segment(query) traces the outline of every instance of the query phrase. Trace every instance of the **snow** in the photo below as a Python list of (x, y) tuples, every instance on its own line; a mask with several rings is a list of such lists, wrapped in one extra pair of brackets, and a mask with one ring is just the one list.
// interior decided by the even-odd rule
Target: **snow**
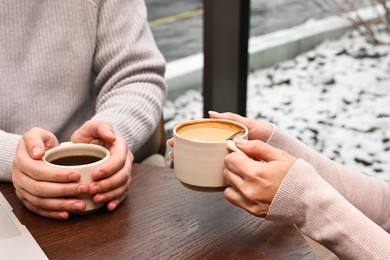
[[(388, 180), (390, 172), (390, 37), (382, 34), (381, 38), (385, 44), (373, 46), (355, 31), (350, 31), (337, 40), (324, 42), (311, 51), (304, 53), (293, 59), (282, 62), (272, 67), (255, 71), (248, 76), (248, 84), (247, 117), (273, 122), (280, 128), (295, 136), (317, 151), (355, 171), (384, 180)], [(177, 122), (188, 119), (201, 118), (203, 114), (203, 96), (198, 90), (190, 90), (174, 100), (167, 100), (164, 105), (165, 127), (169, 137), (173, 127)]]

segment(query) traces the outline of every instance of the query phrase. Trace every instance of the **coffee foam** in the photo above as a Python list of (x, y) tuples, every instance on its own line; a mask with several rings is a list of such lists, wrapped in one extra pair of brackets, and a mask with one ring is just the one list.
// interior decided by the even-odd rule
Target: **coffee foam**
[[(185, 123), (176, 129), (177, 134), (186, 139), (193, 141), (204, 141), (208, 142), (223, 141), (225, 140), (238, 131), (243, 129), (242, 127), (236, 124), (228, 122), (220, 121), (209, 121), (205, 120), (203, 121), (197, 121), (189, 122)], [(242, 135), (244, 134), (239, 134), (238, 137)]]

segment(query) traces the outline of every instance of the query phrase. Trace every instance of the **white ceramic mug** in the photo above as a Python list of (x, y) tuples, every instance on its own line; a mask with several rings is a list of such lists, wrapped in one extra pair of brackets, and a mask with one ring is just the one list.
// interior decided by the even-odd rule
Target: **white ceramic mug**
[(194, 187), (217, 188), (226, 187), (227, 183), (223, 175), (224, 165), (224, 157), (230, 153), (226, 139), (241, 129), (245, 131), (237, 136), (246, 140), (248, 136), (248, 130), (246, 126), (240, 123), (228, 120), (218, 119), (197, 119), (182, 122), (176, 125), (173, 130), (174, 140), (174, 171), (175, 177), (183, 183)]
[[(88, 183), (93, 182), (92, 173), (95, 168), (105, 162), (109, 158), (110, 154), (109, 150), (102, 146), (93, 144), (83, 143), (75, 143), (67, 142), (48, 150), (47, 150), (42, 160), (46, 163), (53, 166), (63, 168), (69, 168), (77, 170), (81, 175), (79, 182)], [(86, 207), (83, 213), (90, 212), (102, 207), (105, 203), (95, 203), (92, 198), (92, 195), (84, 194), (76, 197), (85, 201)]]

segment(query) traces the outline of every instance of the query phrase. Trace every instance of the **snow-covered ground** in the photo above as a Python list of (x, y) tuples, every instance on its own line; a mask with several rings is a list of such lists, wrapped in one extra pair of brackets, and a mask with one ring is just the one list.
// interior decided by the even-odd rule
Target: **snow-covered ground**
[[(385, 44), (374, 46), (369, 43), (354, 30), (337, 40), (324, 42), (311, 51), (300, 55), (294, 59), (280, 63), (270, 68), (263, 69), (250, 73), (248, 80), (248, 92), (247, 117), (264, 120), (272, 122), (298, 138), (311, 147), (338, 162), (352, 169), (383, 180), (388, 180), (390, 172), (390, 38), (386, 34), (384, 40)], [(174, 126), (177, 122), (187, 119), (202, 118), (203, 114), (203, 98), (201, 93), (195, 90), (191, 90), (172, 101), (167, 100), (164, 105), (165, 127), (169, 137)]]

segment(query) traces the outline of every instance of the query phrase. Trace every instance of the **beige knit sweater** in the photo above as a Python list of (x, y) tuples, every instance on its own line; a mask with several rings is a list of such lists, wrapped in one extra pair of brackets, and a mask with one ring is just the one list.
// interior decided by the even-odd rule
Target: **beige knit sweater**
[(139, 148), (159, 122), (162, 104), (166, 94), (166, 84), (164, 80), (165, 61), (156, 46), (146, 20), (146, 8), (143, 0), (0, 0), (0, 180), (10, 180), (12, 162), (18, 141), (22, 135), (32, 127), (41, 127), (51, 131), (62, 141), (69, 140), (70, 136), (82, 123), (91, 118), (111, 122), (117, 134), (125, 138), (133, 151)]
[(268, 142), (272, 146), (282, 149), (299, 158), (284, 180), (275, 197), (266, 218), (272, 220), (293, 223), (299, 228), (302, 233), (312, 238), (332, 251), (341, 259), (390, 259), (390, 199), (390, 189), (389, 184), (364, 175), (352, 172), (340, 165), (319, 154), (293, 137), (289, 136), (274, 126), (274, 131)]

